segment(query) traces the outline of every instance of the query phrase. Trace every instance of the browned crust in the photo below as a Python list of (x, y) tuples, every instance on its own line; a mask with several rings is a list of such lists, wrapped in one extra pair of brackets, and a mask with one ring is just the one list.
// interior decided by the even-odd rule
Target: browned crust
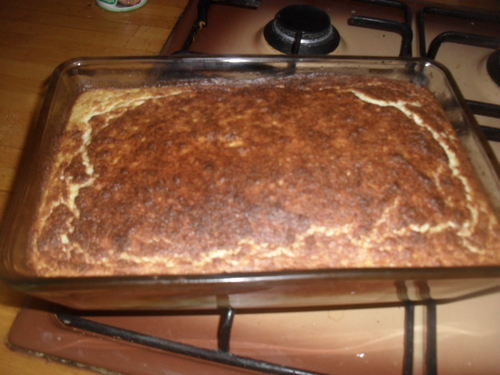
[(60, 156), (53, 169), (32, 238), (31, 261), (38, 275), (49, 276), (115, 275), (126, 274), (194, 274), (336, 268), (451, 266), (500, 264), (499, 224), (439, 103), (428, 91), (415, 85), (382, 79), (340, 76), (291, 78), (264, 83), (183, 85), (176, 87), (122, 91), (100, 90), (84, 93), (78, 100), (60, 146)]

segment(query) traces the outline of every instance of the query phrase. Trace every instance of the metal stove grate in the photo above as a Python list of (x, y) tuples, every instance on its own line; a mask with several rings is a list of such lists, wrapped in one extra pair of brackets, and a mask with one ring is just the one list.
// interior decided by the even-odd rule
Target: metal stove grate
[[(218, 342), (218, 349), (214, 350), (202, 348), (117, 327), (87, 319), (70, 313), (62, 312), (56, 313), (56, 317), (64, 324), (73, 328), (143, 346), (207, 361), (259, 372), (265, 374), (292, 375), (322, 375), (317, 372), (279, 365), (264, 361), (245, 357), (232, 354), (230, 350), (231, 332), (236, 311), (231, 306), (220, 310), (220, 319), (217, 336)], [(425, 323), (426, 341), (426, 350), (424, 358), (425, 364), (425, 375), (437, 375), (437, 311), (436, 307), (438, 302), (430, 298), (430, 290), (426, 283), (418, 283), (421, 296), (426, 300), (418, 302), (412, 301), (408, 298), (406, 286), (402, 281), (395, 284), (402, 303), (396, 305), (404, 307), (404, 333), (402, 371), (402, 375), (412, 375), (414, 366), (414, 345), (415, 311), (416, 305), (425, 305), (427, 319)], [(372, 307), (386, 307), (386, 305)]]
[(220, 3), (237, 6), (251, 8), (258, 8), (261, 4), (261, 0), (199, 0), (197, 6), (197, 17), (191, 28), (191, 30), (188, 35), (180, 51), (176, 52), (185, 54), (189, 52), (190, 47), (197, 35), (200, 30), (208, 25), (208, 12), (212, 3)]
[[(478, 35), (450, 30), (440, 34), (433, 39), (426, 52), (426, 31), (425, 20), (426, 16), (431, 15), (474, 21), (480, 21), (500, 25), (500, 17), (493, 15), (468, 12), (447, 9), (432, 7), (424, 7), (418, 12), (417, 19), (417, 23), (419, 39), (420, 56), (435, 59), (439, 50), (443, 43), (452, 43), (475, 46), (497, 50), (500, 46), (500, 38), (484, 35)], [(466, 100), (473, 114), (491, 117), (500, 118), (500, 105), (475, 101), (471, 100)], [(500, 129), (486, 126), (481, 126), (485, 135), (488, 140), (493, 141), (500, 142)]]
[[(399, 57), (412, 57), (412, 51), (413, 33), (411, 28), (412, 16), (411, 10), (408, 5), (402, 2), (393, 0), (354, 0), (372, 5), (398, 9), (404, 12), (404, 22), (399, 22), (393, 20), (354, 15), (348, 20), (348, 24), (352, 26), (375, 29), (400, 34), (402, 38)], [(209, 24), (209, 9), (213, 3), (221, 3), (235, 6), (251, 8), (259, 8), (261, 4), (261, 0), (199, 0), (197, 4), (197, 16), (188, 35), (179, 51), (174, 52), (174, 54), (192, 54), (197, 52), (190, 51), (191, 46), (199, 32)], [(296, 40), (295, 44), (298, 44)]]
[(349, 25), (375, 29), (398, 33), (402, 36), (401, 46), (399, 56), (402, 57), (412, 57), (412, 48), (413, 34), (411, 26), (411, 20), (412, 18), (411, 11), (408, 5), (398, 1), (388, 0), (357, 0), (355, 1), (376, 5), (399, 9), (401, 9), (404, 13), (404, 22), (400, 22), (384, 19), (353, 15), (348, 21)]

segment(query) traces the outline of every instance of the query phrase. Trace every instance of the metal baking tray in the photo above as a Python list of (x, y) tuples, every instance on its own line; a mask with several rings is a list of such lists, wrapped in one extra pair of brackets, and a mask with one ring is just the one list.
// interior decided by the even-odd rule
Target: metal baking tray
[(18, 290), (68, 307), (81, 309), (211, 309), (224, 307), (261, 309), (298, 307), (404, 303), (408, 301), (453, 300), (498, 290), (500, 283), (500, 266), (483, 267), (355, 269), (208, 275), (179, 275), (44, 278), (34, 277), (27, 265), (27, 238), (41, 194), (41, 187), (44, 174), (51, 162), (51, 146), (66, 124), (72, 104), (80, 93), (91, 88), (130, 88), (167, 85), (178, 79), (205, 79), (209, 77), (256, 79), (283, 74), (321, 72), (382, 77), (410, 82), (428, 88), (441, 102), (459, 137), (469, 154), (474, 167), (490, 197), (496, 211), (500, 213), (500, 168), (449, 72), (439, 64), (424, 59), (337, 57), (245, 56), (177, 56), (166, 58), (150, 57), (90, 58), (74, 59), (61, 64), (52, 75), (38, 122), (32, 133), (16, 179), (12, 197), (2, 224), (0, 246), (0, 274), (5, 283)]

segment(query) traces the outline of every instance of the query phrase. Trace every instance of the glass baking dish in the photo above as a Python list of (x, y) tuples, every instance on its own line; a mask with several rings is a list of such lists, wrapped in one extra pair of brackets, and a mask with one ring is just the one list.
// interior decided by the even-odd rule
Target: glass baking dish
[(27, 238), (41, 194), (43, 177), (52, 160), (51, 147), (65, 126), (72, 105), (80, 93), (92, 88), (134, 88), (166, 85), (180, 79), (192, 80), (219, 77), (239, 79), (259, 79), (264, 77), (310, 72), (321, 72), (382, 77), (410, 82), (428, 88), (440, 101), (471, 158), (474, 167), (489, 195), (496, 211), (500, 213), (500, 169), (497, 161), (474, 120), (452, 78), (444, 67), (424, 59), (383, 58), (256, 56), (177, 56), (166, 58), (149, 57), (141, 58), (87, 58), (71, 60), (60, 65), (53, 73), (37, 125), (30, 137), (1, 229), (0, 274), (5, 283), (18, 290), (68, 307), (82, 309), (210, 309), (228, 306), (235, 308), (277, 308), (340, 305), (389, 304), (428, 300), (452, 300), (498, 290), (500, 283), (500, 266), (481, 267), (433, 268), (353, 269), (210, 275), (180, 275), (45, 278), (34, 277), (27, 265)]

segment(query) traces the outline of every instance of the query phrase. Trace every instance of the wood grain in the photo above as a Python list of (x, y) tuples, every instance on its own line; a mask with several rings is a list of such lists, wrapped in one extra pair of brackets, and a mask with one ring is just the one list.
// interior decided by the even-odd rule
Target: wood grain
[[(114, 13), (106, 11), (97, 6), (94, 0), (48, 0), (36, 1), (2, 0), (0, 4), (0, 86), (0, 216), (3, 216), (19, 161), (29, 129), (37, 118), (50, 75), (59, 64), (68, 59), (84, 56), (121, 56), (156, 55), (161, 49), (188, 0), (150, 0), (143, 8), (127, 13)], [(36, 357), (11, 351), (6, 345), (7, 335), (15, 315), (24, 302), (25, 297), (11, 290), (4, 284), (0, 282), (0, 374), (39, 375), (49, 374), (58, 375), (88, 374), (88, 371), (69, 367), (61, 364), (48, 362)]]

